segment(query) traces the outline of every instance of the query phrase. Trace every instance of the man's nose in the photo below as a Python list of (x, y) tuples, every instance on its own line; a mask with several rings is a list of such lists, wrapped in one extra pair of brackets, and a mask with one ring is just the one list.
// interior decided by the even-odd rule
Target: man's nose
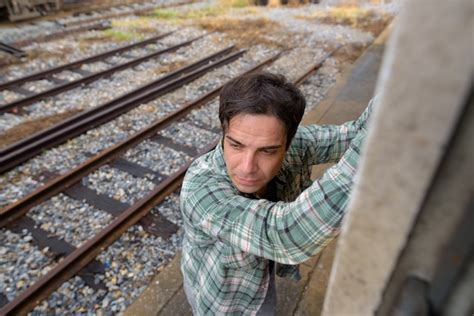
[(243, 157), (242, 164), (241, 163), (242, 169), (242, 171), (247, 174), (255, 172), (257, 168), (256, 157), (255, 153), (251, 152), (247, 152)]

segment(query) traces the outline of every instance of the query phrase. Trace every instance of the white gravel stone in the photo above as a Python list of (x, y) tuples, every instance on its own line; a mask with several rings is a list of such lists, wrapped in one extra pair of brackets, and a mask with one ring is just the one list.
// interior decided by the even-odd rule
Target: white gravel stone
[(165, 129), (158, 134), (160, 134), (173, 140), (178, 143), (201, 150), (208, 146), (220, 137), (220, 134), (217, 134), (204, 129), (193, 126), (188, 123), (189, 121), (184, 120)]
[(145, 179), (135, 177), (127, 173), (110, 167), (107, 165), (100, 168), (93, 173), (82, 179), (82, 184), (97, 192), (98, 194), (102, 194), (124, 203), (132, 204), (144, 197), (153, 190), (155, 185), (151, 182)]
[(46, 249), (41, 250), (32, 243), (33, 237), (24, 229), (21, 234), (14, 233), (1, 227), (0, 232), (0, 287), (2, 293), (11, 301), (20, 293), (51, 269), (53, 265), (53, 261), (47, 256), (48, 250)]
[[(85, 203), (71, 198), (63, 194), (55, 196), (43, 203), (31, 209), (29, 216), (34, 219), (40, 228), (50, 233), (76, 247), (78, 247), (86, 241), (91, 238), (111, 221), (112, 217), (108, 214)], [(80, 217), (80, 221), (77, 220)]]
[(138, 146), (131, 149), (125, 153), (124, 158), (130, 161), (151, 169), (164, 175), (171, 175), (180, 169), (184, 164), (192, 159), (192, 158), (181, 152), (179, 152), (152, 141), (147, 140), (139, 144)]
[(13, 102), (14, 101), (18, 100), (24, 97), (23, 95), (9, 90), (3, 90), (5, 91), (0, 91), (0, 103), (1, 105)]
[[(36, 307), (33, 313), (47, 313), (59, 314), (64, 312), (67, 307), (67, 313), (94, 315), (106, 315), (120, 313), (137, 298), (149, 283), (162, 265), (167, 263), (182, 246), (182, 230), (180, 230), (168, 240), (149, 234), (139, 225), (133, 226), (114, 243), (103, 252), (97, 258), (104, 266), (106, 270), (105, 274), (96, 274), (96, 282), (103, 282), (106, 286), (106, 290), (94, 290), (89, 287), (78, 276), (65, 283), (46, 300)], [(176, 224), (181, 224), (181, 218), (179, 210), (178, 194), (174, 193), (162, 203), (154, 208), (151, 212), (159, 212), (172, 222)]]

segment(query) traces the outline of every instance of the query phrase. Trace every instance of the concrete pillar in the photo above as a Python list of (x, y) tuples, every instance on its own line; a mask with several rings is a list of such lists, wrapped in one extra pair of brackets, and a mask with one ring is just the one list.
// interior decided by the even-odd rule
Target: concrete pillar
[[(391, 38), (387, 44), (377, 87), (378, 97), (364, 151), (364, 157), (356, 180), (356, 184), (349, 207), (349, 212), (341, 233), (322, 315), (371, 315), (378, 309), (384, 292), (405, 246), (442, 158), (465, 105), (465, 99), (472, 85), (473, 67), (473, 4), (468, 0), (436, 1), (435, 5), (432, 0), (404, 1)], [(432, 272), (428, 268), (419, 272), (429, 279)]]

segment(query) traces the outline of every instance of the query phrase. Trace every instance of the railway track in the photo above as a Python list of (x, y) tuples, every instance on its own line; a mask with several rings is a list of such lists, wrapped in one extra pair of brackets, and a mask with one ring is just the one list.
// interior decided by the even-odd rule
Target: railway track
[[(189, 45), (204, 36), (199, 36), (164, 49), (155, 50), (143, 56), (137, 57), (133, 57), (126, 55), (133, 50), (139, 48), (155, 43), (159, 40), (173, 33), (169, 32), (132, 44), (128, 45), (86, 58), (23, 77), (5, 82), (0, 84), (0, 92), (11, 91), (23, 95), (24, 97), (8, 103), (0, 105), (0, 113), (4, 113), (13, 109), (18, 112), (20, 108), (67, 91), (79, 86), (84, 85), (109, 76), (121, 70), (133, 67), (139, 64), (160, 56), (166, 53), (172, 52)], [(36, 81), (37, 80), (46, 80), (57, 85), (37, 93), (21, 87), (27, 83)], [(80, 68), (86, 65), (101, 61), (111, 66), (103, 71), (92, 72)], [(66, 71), (78, 74), (80, 78), (68, 81), (54, 76)], [(111, 57), (121, 57), (127, 59), (125, 63), (116, 64), (106, 60)]]
[(133, 14), (143, 14), (155, 9), (160, 8), (164, 8), (175, 7), (190, 4), (196, 2), (192, 0), (190, 1), (179, 1), (175, 2), (156, 5), (151, 4), (147, 1), (143, 1), (139, 3), (135, 2), (136, 6), (134, 9), (133, 4), (120, 6), (122, 12), (107, 12), (109, 10), (106, 8), (98, 8), (94, 11), (88, 10), (87, 11), (81, 10), (76, 11), (73, 15), (76, 16), (85, 14), (90, 15), (93, 13), (98, 12), (99, 15), (101, 11), (105, 11), (105, 13), (100, 16), (94, 16), (89, 18), (85, 20), (79, 20), (61, 23), (66, 26), (73, 26), (80, 25), (84, 23), (90, 23), (99, 21), (105, 19), (115, 18)]
[(28, 137), (16, 143), (9, 145), (0, 151), (0, 172), (3, 172), (36, 155), (45, 149), (50, 148), (84, 132), (94, 127), (104, 123), (133, 108), (141, 104), (166, 93), (174, 90), (190, 82), (203, 75), (207, 72), (233, 61), (242, 56), (245, 50), (241, 50), (231, 54), (233, 47), (231, 46), (187, 66), (181, 68), (165, 76), (146, 85), (132, 91), (111, 101), (74, 116), (62, 122)]
[[(180, 110), (168, 116), (127, 140), (94, 157), (66, 175), (52, 181), (41, 190), (32, 194), (22, 202), (15, 203), (16, 207), (1, 210), (1, 227), (6, 226), (21, 229), (34, 226), (34, 224), (21, 223), (17, 224), (19, 220), (25, 223), (24, 215), (32, 207), (50, 197), (65, 191), (66, 193), (79, 199), (85, 199), (93, 205), (105, 208), (110, 204), (110, 199), (102, 197), (102, 202), (96, 195), (83, 187), (79, 182), (87, 175), (108, 163), (134, 175), (142, 177), (146, 174), (154, 174), (156, 189), (145, 199), (130, 207), (123, 205), (117, 207), (119, 203), (112, 203), (110, 210), (114, 209), (116, 218), (107, 231), (102, 238), (115, 231), (115, 237), (121, 235), (115, 230), (121, 226), (120, 222), (125, 221), (125, 227), (121, 232), (125, 230), (143, 216), (143, 212), (147, 212), (151, 206), (157, 203), (176, 188), (189, 162), (171, 176), (167, 177), (156, 172), (119, 157), (132, 147), (152, 137), (157, 142), (179, 149), (190, 157), (195, 157), (203, 152), (192, 148), (174, 143), (171, 139), (156, 135), (157, 131), (161, 130), (185, 116), (193, 109), (203, 105), (207, 102), (216, 97), (221, 87), (219, 87), (194, 102), (187, 105)], [(145, 219), (145, 226), (156, 233), (156, 229), (152, 224), (168, 225), (168, 232), (174, 228), (162, 218)], [(0, 312), (6, 314), (20, 312), (16, 308), (10, 310), (7, 305)], [(273, 61), (277, 57), (273, 57), (260, 64), (252, 70), (258, 69)], [(17, 207), (22, 204), (28, 206), (21, 211)], [(94, 240), (94, 249), (101, 249)], [(79, 251), (75, 249), (71, 254), (78, 255)], [(65, 265), (69, 261), (65, 259), (60, 263)], [(214, 135), (218, 137), (218, 130), (213, 130)], [(117, 210), (124, 210), (122, 214), (117, 214)], [(87, 246), (92, 243), (92, 240), (83, 245)], [(71, 271), (68, 266), (66, 271)], [(160, 228), (159, 234), (163, 234)], [(127, 224), (131, 220), (133, 223)], [(81, 247), (82, 251), (86, 248)], [(207, 128), (212, 131), (212, 128)]]
[[(0, 40), (0, 50), (4, 52), (12, 55), (18, 58), (23, 58), (28, 56), (27, 52), (21, 49), (34, 43), (43, 42), (68, 36), (73, 34), (90, 31), (97, 30), (105, 30), (111, 28), (111, 23), (102, 21), (95, 23), (70, 27), (63, 29), (59, 32), (57, 32), (50, 34), (45, 34), (35, 37), (35, 39), (24, 40), (18, 41), (14, 43), (5, 43)], [(9, 64), (7, 59), (3, 60), (3, 58), (0, 62), (0, 66), (5, 66)]]
[(92, 30), (98, 30), (105, 29), (110, 27), (110, 23), (108, 19), (121, 17), (129, 15), (139, 14), (143, 14), (152, 10), (160, 8), (165, 8), (184, 5), (192, 3), (194, 1), (178, 1), (170, 3), (160, 3), (156, 4), (144, 2), (139, 4), (119, 5), (113, 4), (112, 8), (99, 8), (86, 10), (82, 9), (72, 9), (70, 17), (55, 20), (50, 18), (46, 19), (49, 24), (54, 23), (58, 31), (47, 30), (47, 34), (43, 34), (30, 31), (26, 33), (33, 33), (35, 37), (26, 37), (17, 40), (11, 41), (3, 39), (6, 44), (13, 46), (17, 48), (22, 48), (30, 45), (34, 43), (45, 42), (58, 39), (69, 35)]
[[(120, 312), (137, 296), (159, 267), (179, 250), (182, 233), (177, 194), (183, 174), (194, 158), (212, 148), (220, 134), (218, 120), (209, 113), (216, 113), (218, 86), (269, 56), (275, 47), (289, 47), (277, 61), (264, 67), (302, 83), (310, 74), (299, 77), (302, 72), (329, 48), (341, 43), (367, 43), (367, 36), (344, 29), (328, 26), (324, 38), (313, 36), (312, 24), (302, 22), (298, 14), (306, 14), (307, 8), (296, 12), (266, 12), (265, 17), (284, 26), (281, 30), (263, 26), (259, 29), (271, 42), (256, 39), (257, 45), (244, 43), (230, 32), (222, 31), (195, 43), (190, 47), (142, 64), (135, 68), (118, 73), (105, 80), (51, 98), (25, 106), (20, 105), (6, 110), (0, 118), (1, 129), (6, 132), (2, 144), (10, 144), (7, 151), (0, 151), (0, 194), (0, 314), (51, 313), (55, 314), (101, 312), (106, 314)], [(60, 41), (34, 48), (34, 53), (47, 57), (19, 65), (15, 62), (0, 75), (4, 81), (62, 63), (56, 48), (80, 57), (70, 57), (67, 62), (87, 56), (83, 46), (94, 44), (87, 51), (102, 51), (118, 45), (108, 39), (98, 42), (102, 35), (91, 33), (81, 36), (81, 41)], [(204, 75), (174, 91), (170, 84), (224, 58), (219, 57), (205, 65), (184, 72), (166, 82), (157, 83), (153, 91), (136, 91), (138, 87), (181, 66), (215, 52), (236, 41), (248, 50), (244, 57)], [(339, 56), (330, 60), (318, 74), (310, 77), (302, 89), (308, 100), (308, 108), (319, 103), (335, 80), (336, 73), (346, 61)], [(170, 45), (202, 35), (204, 31), (193, 27), (180, 29), (154, 20), (148, 25), (148, 19), (145, 27), (133, 28), (133, 33), (147, 33), (149, 25), (163, 32), (175, 30), (175, 34), (163, 40)], [(72, 30), (87, 27), (106, 17), (93, 15), (61, 20), (61, 28)], [(44, 77), (34, 84), (25, 84), (24, 88), (40, 91)], [(70, 81), (79, 77), (60, 76), (61, 72), (49, 76)], [(105, 65), (98, 63), (85, 68), (94, 72)], [(148, 47), (129, 54), (143, 56)], [(121, 65), (128, 58), (125, 51), (118, 60)], [(49, 131), (36, 132), (45, 125), (52, 126)], [(98, 105), (104, 107), (94, 112), (86, 110)], [(70, 117), (81, 110), (88, 112), (82, 116)], [(243, 27), (254, 25), (238, 18)], [(3, 97), (11, 101), (15, 95), (6, 93)], [(70, 116), (69, 121), (56, 123), (60, 118)], [(126, 8), (122, 12), (111, 10), (120, 15), (129, 15)], [(51, 79), (55, 87), (66, 83)], [(130, 30), (128, 19), (120, 25)], [(132, 88), (136, 95), (124, 97)], [(18, 142), (19, 135), (32, 135)], [(224, 56), (240, 52), (233, 49)], [(76, 74), (84, 78), (89, 74)]]
[[(131, 137), (93, 157), (78, 167), (64, 175), (55, 178), (33, 193), (0, 211), (0, 226), (12, 230), (30, 229), (40, 247), (45, 247), (47, 243), (41, 236), (49, 234), (36, 228), (34, 221), (27, 215), (31, 208), (61, 193), (78, 200), (86, 201), (97, 208), (109, 213), (114, 218), (107, 226), (79, 247), (75, 248), (70, 245), (63, 245), (63, 249), (54, 249), (64, 258), (44, 276), (0, 310), (0, 314), (11, 315), (31, 311), (41, 300), (45, 298), (65, 281), (78, 273), (84, 278), (87, 284), (101, 288), (102, 284), (93, 283), (88, 274), (99, 273), (104, 270), (94, 258), (130, 227), (139, 222), (149, 232), (167, 238), (177, 230), (176, 226), (157, 214), (150, 215), (149, 211), (179, 187), (185, 172), (192, 161), (215, 146), (220, 135), (220, 129), (203, 122), (194, 120), (192, 113), (214, 102), (222, 86), (220, 86), (205, 95), (161, 119)], [(131, 205), (114, 201), (107, 196), (101, 195), (83, 185), (85, 178), (105, 165), (119, 169), (136, 177), (152, 179), (155, 186), (149, 194)], [(156, 147), (167, 147), (180, 152), (188, 157), (171, 174), (167, 175), (133, 161), (127, 152), (143, 145), (150, 149)], [(177, 129), (189, 134), (192, 129), (198, 129), (204, 139), (198, 148), (192, 147), (184, 141), (178, 142), (173, 136)], [(319, 69), (326, 58), (312, 66), (305, 74), (294, 82), (299, 85)], [(280, 56), (276, 55), (268, 59), (246, 72), (250, 72), (267, 66)]]
[(110, 22), (104, 22), (88, 23), (82, 23), (86, 25), (77, 24), (73, 26), (69, 26), (64, 28), (61, 28), (60, 31), (54, 32), (50, 34), (46, 34), (40, 35), (34, 38), (29, 39), (25, 39), (14, 42), (7, 43), (10, 45), (20, 49), (30, 45), (34, 43), (42, 42), (46, 42), (52, 40), (57, 40), (58, 38), (62, 38), (73, 34), (95, 30), (104, 30), (110, 28)]

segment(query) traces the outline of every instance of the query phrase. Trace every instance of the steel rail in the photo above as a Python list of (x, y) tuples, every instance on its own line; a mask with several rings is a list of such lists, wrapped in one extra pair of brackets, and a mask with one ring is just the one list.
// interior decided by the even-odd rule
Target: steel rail
[[(96, 17), (88, 19), (85, 21), (81, 21), (66, 23), (62, 25), (69, 27), (80, 24), (86, 23), (90, 23), (95, 21), (102, 20), (108, 18), (114, 18), (127, 15), (144, 13), (150, 11), (157, 9), (180, 6), (194, 3), (197, 1), (190, 0), (192, 1), (185, 1), (167, 4), (162, 4), (151, 8), (133, 9), (129, 12), (122, 12), (107, 14), (104, 16)], [(92, 10), (94, 12), (104, 10), (106, 10), (110, 7), (106, 7), (102, 8), (98, 8), (97, 10)], [(91, 10), (90, 10), (80, 12), (79, 13), (91, 12)], [(146, 1), (141, 2), (145, 3)]]
[[(144, 9), (134, 9), (129, 12), (118, 13), (108, 14), (104, 16), (96, 17), (85, 20), (78, 21), (67, 23), (61, 23), (62, 26), (66, 28), (52, 34), (48, 34), (39, 36), (35, 38), (29, 38), (21, 40), (15, 42), (11, 42), (8, 44), (19, 48), (39, 42), (44, 42), (63, 37), (72, 34), (90, 30), (99, 30), (109, 28), (111, 27), (108, 24), (100, 22), (91, 25), (90, 23), (116, 17), (128, 15), (138, 14), (153, 10), (159, 8), (164, 8), (168, 7), (184, 5), (195, 2), (195, 1), (186, 1), (177, 3), (169, 4), (163, 4), (152, 8)], [(69, 10), (69, 8), (65, 8), (63, 9)], [(89, 13), (92, 10), (88, 10)], [(0, 65), (2, 64), (0, 61)]]
[[(36, 155), (46, 149), (59, 144), (67, 140), (99, 125), (109, 121), (128, 110), (141, 104), (178, 88), (192, 81), (213, 69), (238, 59), (246, 50), (242, 50), (212, 62), (216, 58), (229, 53), (233, 46), (232, 46), (190, 65), (182, 68), (152, 83), (135, 90), (114, 100), (74, 116), (62, 122), (11, 145), (0, 151), (0, 172), (3, 172)], [(185, 76), (179, 77), (179, 75), (192, 71)]]
[[(18, 218), (27, 213), (30, 208), (35, 206), (55, 195), (72, 186), (86, 175), (101, 167), (103, 165), (111, 161), (120, 154), (139, 143), (150, 136), (181, 118), (197, 107), (207, 102), (218, 95), (223, 86), (223, 84), (194, 101), (185, 104), (181, 109), (167, 115), (123, 141), (109, 148), (104, 150), (99, 154), (91, 158), (74, 169), (57, 178), (51, 180), (43, 186), (28, 195), (22, 199), (0, 210), (0, 228), (12, 223)], [(245, 73), (249, 73), (257, 70), (269, 64), (278, 58), (279, 53), (254, 67)]]
[(57, 39), (71, 34), (78, 33), (86, 31), (95, 30), (101, 30), (105, 29), (110, 28), (110, 25), (103, 23), (96, 23), (94, 24), (90, 24), (73, 28), (66, 29), (52, 34), (41, 35), (33, 39), (32, 38), (20, 40), (18, 41), (9, 43), (9, 45), (13, 45), (18, 48), (21, 48), (33, 44), (31, 43), (36, 43), (40, 41), (45, 42), (53, 39)]
[(123, 234), (127, 229), (135, 224), (153, 208), (157, 204), (164, 200), (171, 193), (178, 188), (190, 163), (188, 163), (172, 176), (166, 179), (149, 195), (121, 214), (94, 237), (86, 242), (83, 246), (75, 250), (61, 261), (43, 277), (5, 306), (0, 311), (0, 315), (15, 315), (26, 314), (37, 306), (39, 302), (47, 297), (64, 282), (72, 277), (81, 270), (86, 262), (88, 263)]
[[(218, 58), (227, 54), (234, 48), (234, 46), (230, 46), (216, 53), (202, 59), (190, 65), (183, 67), (160, 78), (148, 84), (142, 86), (113, 100), (76, 115), (66, 120), (21, 140), (6, 147), (0, 151), (0, 157), (7, 155), (20, 149), (38, 140), (43, 138), (47, 135), (62, 129), (66, 126), (69, 126), (80, 121), (85, 117), (90, 117), (106, 109), (110, 109), (117, 104), (142, 95), (150, 91), (152, 88), (161, 87), (166, 83), (168, 83), (189, 71), (195, 70), (216, 58)], [(0, 162), (3, 160), (0, 158)]]
[[(151, 210), (154, 206), (162, 201), (179, 187), (186, 171), (192, 161), (190, 161), (156, 187), (150, 194), (126, 210), (117, 217), (94, 237), (75, 250), (60, 262), (51, 270), (0, 310), (0, 315), (10, 315), (25, 314), (32, 310), (41, 300), (46, 298), (64, 282), (76, 274), (98, 255), (102, 251), (120, 237), (123, 232), (136, 223)], [(222, 85), (195, 101), (187, 104), (182, 109), (159, 120), (154, 124), (144, 129), (123, 142), (112, 147), (97, 155), (64, 176), (51, 181), (49, 185), (57, 189), (39, 189), (29, 196), (37, 195), (42, 201), (66, 189), (86, 175), (112, 160), (126, 150), (154, 134), (158, 130), (185, 116), (193, 109), (206, 103), (217, 96), (223, 86)], [(272, 62), (279, 57), (279, 54), (264, 61), (246, 72), (249, 73), (257, 70)], [(217, 142), (215, 142), (202, 151), (198, 156), (214, 148)], [(20, 216), (24, 215), (28, 210), (23, 208), (24, 213)], [(47, 197), (42, 196), (48, 190)], [(2, 216), (6, 213), (2, 211)]]
[(340, 45), (334, 49), (323, 57), (319, 62), (313, 65), (306, 71), (305, 75), (301, 76), (293, 83), (298, 86), (305, 81), (318, 70), (322, 67), (326, 60), (333, 56), (342, 46)]
[(97, 61), (116, 54), (135, 48), (143, 46), (156, 41), (165, 37), (173, 33), (172, 31), (167, 33), (163, 34), (149, 38), (143, 41), (120, 47), (109, 51), (85, 58), (62, 65), (55, 67), (19, 78), (8, 81), (0, 84), (0, 90), (4, 90), (10, 87), (25, 83), (26, 82), (38, 79), (45, 78), (53, 74), (85, 64)]
[(77, 87), (97, 80), (110, 75), (118, 71), (135, 66), (136, 65), (163, 54), (175, 51), (180, 48), (189, 45), (193, 42), (203, 37), (203, 35), (181, 43), (168, 48), (163, 49), (146, 55), (99, 72), (91, 74), (79, 79), (55, 86), (45, 91), (25, 97), (19, 100), (6, 104), (0, 106), (0, 114), (14, 108), (23, 107), (43, 99), (49, 97), (59, 94)]
[(2, 42), (0, 40), (0, 50), (1, 50), (12, 55), (13, 55), (18, 58), (21, 58), (26, 56), (26, 54), (23, 50), (17, 49), (17, 48), (10, 45)]
[(0, 162), (2, 162), (2, 157), (18, 150), (44, 137), (47, 135), (62, 129), (66, 126), (77, 123), (79, 121), (84, 117), (89, 117), (105, 109), (111, 108), (116, 104), (143, 94), (144, 92), (148, 92), (151, 88), (159, 87), (186, 73), (194, 70), (208, 63), (214, 59), (228, 54), (235, 46), (230, 46), (218, 52), (204, 58), (192, 64), (185, 66), (162, 77), (150, 83), (144, 85), (115, 99), (74, 116), (67, 119), (66, 120), (23, 139), (15, 143), (11, 144), (0, 150)]
[[(188, 162), (174, 174), (164, 180), (164, 182), (157, 186), (153, 192), (128, 209), (120, 215), (110, 224), (82, 246), (78, 248), (57, 265), (37, 282), (22, 293), (11, 302), (5, 306), (0, 311), (1, 314), (9, 315), (26, 313), (30, 311), (43, 299), (44, 299), (64, 282), (73, 276), (107, 247), (117, 239), (131, 226), (135, 224), (153, 208), (157, 204), (164, 200), (167, 195), (171, 193), (179, 187), (184, 177), (185, 172), (192, 162)], [(305, 74), (295, 81), (295, 84), (299, 85), (320, 68), (323, 62), (319, 62), (311, 67)], [(207, 147), (202, 153), (211, 150), (217, 143), (217, 141)], [(143, 132), (144, 136), (154, 132)], [(211, 92), (220, 91), (221, 87)]]

